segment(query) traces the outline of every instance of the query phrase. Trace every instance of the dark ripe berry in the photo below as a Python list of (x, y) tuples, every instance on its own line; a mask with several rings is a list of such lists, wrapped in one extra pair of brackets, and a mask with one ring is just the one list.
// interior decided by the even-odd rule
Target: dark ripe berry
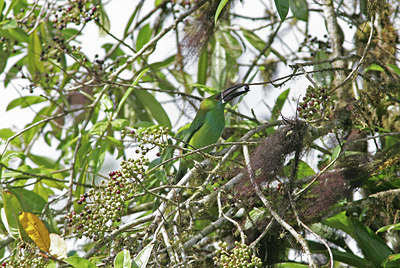
[(68, 223), (72, 223), (74, 221), (72, 219), (68, 219)]
[(82, 203), (82, 201), (80, 200), (77, 202), (80, 206)]
[(298, 106), (297, 111), (301, 111), (302, 110), (300, 106), (299, 108)]
[(116, 221), (119, 222), (122, 220), (119, 218), (117, 218)]
[(88, 197), (88, 193), (84, 193), (83, 195), (86, 199)]
[(79, 216), (82, 217), (84, 216), (84, 213), (82, 211)]
[(86, 198), (84, 197), (83, 196), (80, 200), (80, 201), (85, 202)]
[(304, 102), (307, 98), (308, 97), (303, 97), (303, 100)]
[(319, 91), (322, 93), (325, 93), (325, 88), (323, 88)]
[(159, 151), (156, 155), (157, 157), (161, 157), (159, 156), (161, 155)]
[(115, 191), (117, 192), (115, 193), (120, 194), (120, 190), (119, 189)]
[(92, 214), (90, 213), (92, 212), (90, 208), (88, 211), (87, 209), (87, 214)]
[(360, 134), (361, 132), (361, 130), (357, 130), (357, 133)]

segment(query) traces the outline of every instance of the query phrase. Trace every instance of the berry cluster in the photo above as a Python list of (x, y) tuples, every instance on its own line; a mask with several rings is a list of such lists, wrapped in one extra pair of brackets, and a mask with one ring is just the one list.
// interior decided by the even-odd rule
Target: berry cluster
[[(138, 142), (138, 148), (135, 152), (139, 154), (145, 155), (151, 150), (157, 147), (159, 147), (162, 151), (165, 147), (168, 133), (169, 133), (169, 128), (161, 126), (153, 126), (155, 127), (150, 127), (136, 132), (131, 130), (128, 134)], [(160, 156), (163, 152), (159, 152), (156, 156)], [(127, 133), (122, 133), (123, 136)]]
[(92, 189), (81, 195), (77, 203), (83, 209), (69, 213), (66, 217), (69, 227), (73, 227), (73, 232), (77, 234), (79, 238), (85, 236), (96, 241), (104, 237), (106, 233), (110, 233), (118, 228), (118, 224), (125, 211), (127, 203), (132, 195), (136, 192), (137, 181), (143, 179), (145, 175), (145, 167), (150, 162), (142, 156), (137, 159), (131, 159), (122, 162), (120, 171), (114, 171), (109, 173), (110, 180), (101, 182), (99, 192)]
[(310, 56), (313, 57), (315, 56), (315, 52), (318, 51), (326, 51), (330, 49), (331, 47), (330, 42), (327, 35), (325, 33), (324, 38), (324, 40), (320, 40), (316, 37), (310, 36), (312, 35), (307, 35), (305, 39), (300, 45), (298, 51), (299, 52), (301, 52), (305, 48), (310, 52)]
[(13, 47), (17, 45), (18, 45), (18, 41), (14, 40), (8, 39), (2, 36), (1, 38), (0, 36), (0, 52), (9, 53), (15, 53), (18, 51)]
[(84, 0), (73, 0), (75, 1), (70, 1), (69, 5), (65, 7), (59, 7), (54, 15), (54, 19), (53, 22), (59, 30), (65, 29), (68, 23), (73, 23), (77, 25), (83, 24), (94, 20), (99, 23), (99, 18), (101, 10), (101, 6), (95, 4), (90, 1)]
[(262, 265), (261, 259), (253, 254), (249, 246), (240, 243), (235, 240), (235, 246), (229, 253), (227, 249), (228, 245), (226, 242), (219, 242), (220, 249), (216, 251), (217, 256), (214, 259), (214, 263), (219, 267), (261, 267)]
[(309, 86), (307, 89), (306, 95), (300, 103), (297, 109), (301, 118), (307, 119), (324, 118), (328, 111), (327, 107), (329, 108), (332, 103), (327, 92), (326, 88), (322, 87), (315, 87)]
[(37, 248), (25, 243), (21, 243), (23, 244), (18, 245), (13, 252), (13, 254), (6, 259), (1, 265), (3, 267), (44, 267), (46, 264), (46, 260), (41, 256), (37, 250)]

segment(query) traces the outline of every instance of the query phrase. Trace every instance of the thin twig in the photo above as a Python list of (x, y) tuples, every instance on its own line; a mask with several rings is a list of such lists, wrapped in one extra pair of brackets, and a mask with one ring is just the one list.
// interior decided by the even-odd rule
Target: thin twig
[(240, 225), (236, 221), (229, 217), (223, 212), (221, 198), (221, 191), (219, 191), (218, 194), (218, 199), (217, 197), (218, 203), (219, 217), (221, 217), (221, 216), (228, 220), (230, 222), (234, 224), (238, 230), (240, 234), (241, 239), (241, 243), (244, 244), (245, 244), (246, 235), (244, 233)]

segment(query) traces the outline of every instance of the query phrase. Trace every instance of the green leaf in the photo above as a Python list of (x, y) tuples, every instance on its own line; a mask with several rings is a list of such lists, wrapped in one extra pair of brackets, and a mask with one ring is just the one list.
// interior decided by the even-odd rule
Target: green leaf
[[(297, 170), (297, 177), (295, 178), (299, 179), (304, 178), (308, 176), (315, 175), (315, 171), (305, 162), (302, 160), (301, 159), (298, 163)], [(288, 164), (284, 166), (284, 171), (287, 176), (290, 176), (292, 169), (293, 160), (294, 159), (290, 160)]]
[(250, 211), (248, 217), (246, 217), (246, 220), (244, 228), (246, 230), (248, 230), (255, 227), (254, 224), (256, 224), (267, 215), (267, 212), (262, 208), (254, 208), (254, 209)]
[(221, 89), (225, 86), (227, 66), (226, 63), (226, 56), (225, 51), (222, 46), (220, 42), (216, 40), (213, 52), (212, 63), (211, 62), (212, 70), (211, 77), (212, 85), (214, 88)]
[(10, 53), (6, 52), (0, 51), (0, 72), (1, 74), (4, 70), (7, 64), (8, 58), (10, 55)]
[(215, 24), (217, 22), (218, 18), (226, 4), (227, 4), (228, 0), (221, 0), (217, 8), (215, 15), (215, 22), (214, 20)]
[(290, 88), (281, 93), (278, 97), (273, 108), (272, 112), (271, 121), (275, 121), (279, 116), (284, 104), (287, 99), (287, 97), (290, 91)]
[(387, 268), (391, 267), (390, 268), (400, 267), (400, 254), (392, 254), (388, 256), (388, 257), (382, 264), (383, 267)]
[(134, 88), (138, 83), (141, 78), (149, 69), (144, 69), (144, 70), (140, 72), (138, 76), (136, 77), (131, 86), (125, 93), (123, 97), (121, 99), (119, 103), (115, 112), (114, 118), (115, 117), (116, 117), (123, 106), (125, 104), (126, 100), (132, 92), (134, 89)]
[[(266, 45), (266, 42), (258, 36), (251, 31), (242, 28), (241, 30), (244, 36), (249, 43), (255, 48), (259, 51), (262, 52), (264, 49)], [(264, 53), (263, 55), (267, 58), (270, 52), (270, 49), (267, 49)]]
[(19, 224), (19, 220), (18, 219), (19, 213), (23, 211), (21, 206), (18, 200), (15, 195), (14, 196), (11, 192), (5, 191), (3, 193), (3, 203), (4, 207), (2, 208), (2, 212), (1, 214), (3, 223), (10, 235), (11, 235), (15, 238), (19, 238), (19, 230), (23, 230)]
[(365, 72), (370, 71), (368, 70), (375, 71), (384, 71), (384, 70), (380, 65), (376, 64), (372, 64), (368, 66), (364, 71)]
[(18, 27), (17, 21), (14, 19), (12, 19), (7, 22), (8, 23), (3, 24), (1, 28), (4, 30), (13, 29)]
[(136, 41), (136, 50), (138, 51), (146, 44), (151, 40), (152, 32), (152, 31), (149, 24), (145, 24), (140, 30)]
[(400, 68), (393, 64), (388, 63), (387, 65), (392, 69), (394, 70), (397, 75), (400, 75)]
[(81, 145), (78, 151), (76, 160), (76, 164), (74, 168), (78, 171), (83, 172), (81, 169), (84, 168), (84, 165), (86, 162), (88, 155), (92, 153), (91, 142), (90, 144), (89, 136), (86, 134), (84, 134), (83, 136), (82, 134)]
[(33, 161), (36, 165), (49, 168), (57, 168), (59, 164), (58, 162), (51, 158), (43, 156), (33, 154), (29, 153), (28, 155), (29, 159)]
[[(5, 140), (7, 140), (14, 135), (15, 135), (15, 132), (8, 128), (3, 128), (5, 129), (0, 129), (0, 139)], [(11, 144), (19, 148), (21, 148), (21, 142), (19, 138), (17, 137), (11, 140)]]
[(101, 3), (99, 4), (101, 8), (100, 8), (99, 25), (100, 23), (101, 27), (99, 27), (99, 35), (101, 36), (105, 36), (110, 29), (110, 21), (106, 12), (102, 4)]
[(290, 0), (290, 8), (292, 12), (294, 17), (299, 20), (306, 21), (307, 23), (308, 19), (308, 5), (306, 0)]
[(377, 230), (376, 233), (388, 231), (396, 231), (400, 230), (400, 223), (395, 223), (397, 224), (393, 224), (382, 227)]
[(117, 268), (130, 268), (131, 266), (131, 259), (129, 251), (126, 249), (125, 249), (118, 253), (114, 260), (114, 267)]
[(117, 120), (112, 120), (111, 123), (113, 130), (120, 131), (124, 129), (125, 127), (129, 125), (129, 121), (126, 119), (115, 119)]
[(338, 157), (341, 152), (341, 147), (342, 146), (338, 145), (334, 148), (334, 150), (331, 157), (331, 161), (332, 161)]
[[(330, 71), (325, 71), (321, 72), (320, 70), (332, 68), (332, 65), (329, 63), (322, 63), (314, 66), (314, 71), (316, 71), (317, 72), (313, 75), (317, 81), (318, 82), (324, 86), (328, 86), (332, 83), (333, 77), (332, 72)], [(321, 50), (316, 53), (315, 57), (315, 61), (321, 61), (326, 60), (329, 58), (327, 54), (323, 51)]]
[(141, 268), (145, 268), (151, 255), (154, 245), (153, 243), (150, 243), (142, 249), (134, 259), (135, 262), (137, 266)]
[(71, 257), (69, 257), (64, 260), (66, 262), (74, 267), (79, 268), (96, 268), (97, 266), (93, 263), (86, 259), (75, 256)]
[(366, 259), (372, 262), (376, 267), (380, 267), (381, 264), (392, 252), (385, 242), (378, 236), (369, 228), (361, 223), (358, 219), (352, 218), (346, 216), (346, 212), (344, 211), (322, 222), (333, 228), (339, 229), (345, 232), (355, 239), (357, 243), (357, 245), (361, 248)]
[(173, 55), (162, 61), (156, 62), (150, 64), (150, 68), (153, 70), (158, 70), (166, 67), (170, 65), (175, 61), (176, 57), (176, 55)]
[(171, 123), (169, 118), (167, 114), (162, 106), (152, 94), (144, 90), (136, 90), (132, 92), (135, 96), (143, 105), (148, 114), (152, 116), (160, 125), (171, 128)]
[(96, 123), (95, 123), (91, 129), (90, 130), (89, 134), (92, 135), (103, 135), (106, 131), (109, 126), (109, 122), (107, 121), (101, 121)]
[(134, 11), (130, 17), (126, 25), (125, 26), (124, 32), (123, 36), (126, 37), (128, 34), (129, 29), (134, 20), (136, 16), (138, 11), (140, 10), (139, 8), (135, 8)]
[[(350, 265), (353, 267), (361, 267), (370, 268), (374, 267), (373, 264), (369, 261), (354, 254), (350, 252), (345, 252), (335, 249), (331, 247), (331, 250), (333, 257), (334, 260), (337, 261)], [(323, 244), (312, 241), (307, 241), (310, 247), (310, 249), (312, 253), (323, 254), (328, 257), (329, 257), (329, 253), (328, 252)], [(349, 248), (347, 244), (342, 245), (347, 248)], [(337, 243), (336, 246), (338, 245)]]
[(216, 31), (216, 36), (221, 45), (225, 50), (228, 55), (235, 59), (241, 56), (243, 52), (242, 48), (239, 42), (238, 41), (230, 32), (226, 31), (218, 31), (217, 33)]
[(200, 84), (206, 84), (207, 79), (208, 61), (208, 52), (206, 47), (203, 47), (200, 52), (199, 57), (197, 73), (197, 83)]
[(289, 9), (289, 0), (273, 0), (275, 1), (275, 5), (277, 9), (279, 15), (282, 21), (285, 20), (286, 17), (288, 13)]
[(21, 188), (11, 188), (10, 191), (18, 200), (21, 206), (23, 211), (35, 213), (41, 213), (47, 203), (41, 196), (36, 193), (32, 191)]
[(93, 171), (93, 173), (97, 173), (103, 165), (105, 157), (107, 150), (107, 143), (103, 141), (101, 141), (96, 147), (93, 151), (93, 153), (87, 158), (89, 159), (89, 163), (92, 167)]
[(44, 72), (44, 68), (43, 64), (40, 60), (41, 51), (41, 44), (38, 32), (35, 30), (30, 36), (30, 38), (28, 46), (28, 69), (32, 77), (36, 77), (36, 73), (38, 72), (42, 73)]
[(11, 101), (8, 105), (6, 109), (6, 111), (8, 111), (16, 107), (25, 108), (35, 104), (41, 103), (47, 101), (46, 99), (40, 96), (25, 96), (18, 98)]
[(5, 18), (13, 8), (19, 4), (19, 2), (23, 2), (20, 0), (12, 0), (9, 7), (8, 8), (5, 14), (4, 15)]

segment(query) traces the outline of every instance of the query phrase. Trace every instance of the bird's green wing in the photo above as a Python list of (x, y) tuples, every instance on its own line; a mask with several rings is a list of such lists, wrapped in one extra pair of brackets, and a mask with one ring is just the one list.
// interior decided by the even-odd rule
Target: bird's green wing
[[(192, 137), (201, 127), (205, 122), (207, 112), (202, 110), (199, 110), (196, 115), (194, 120), (192, 122), (188, 129), (186, 129), (186, 132), (183, 139), (182, 139), (185, 143), (183, 147), (187, 147)], [(183, 161), (181, 157), (179, 167), (175, 179), (175, 183), (179, 182), (183, 177), (186, 173), (188, 168), (188, 164), (184, 159)]]
[(194, 119), (189, 127), (186, 131), (186, 133), (183, 139), (184, 142), (186, 143), (184, 147), (186, 147), (187, 143), (189, 143), (192, 137), (201, 127), (204, 123), (206, 119), (206, 117), (207, 111), (201, 110), (199, 110), (196, 115)]

